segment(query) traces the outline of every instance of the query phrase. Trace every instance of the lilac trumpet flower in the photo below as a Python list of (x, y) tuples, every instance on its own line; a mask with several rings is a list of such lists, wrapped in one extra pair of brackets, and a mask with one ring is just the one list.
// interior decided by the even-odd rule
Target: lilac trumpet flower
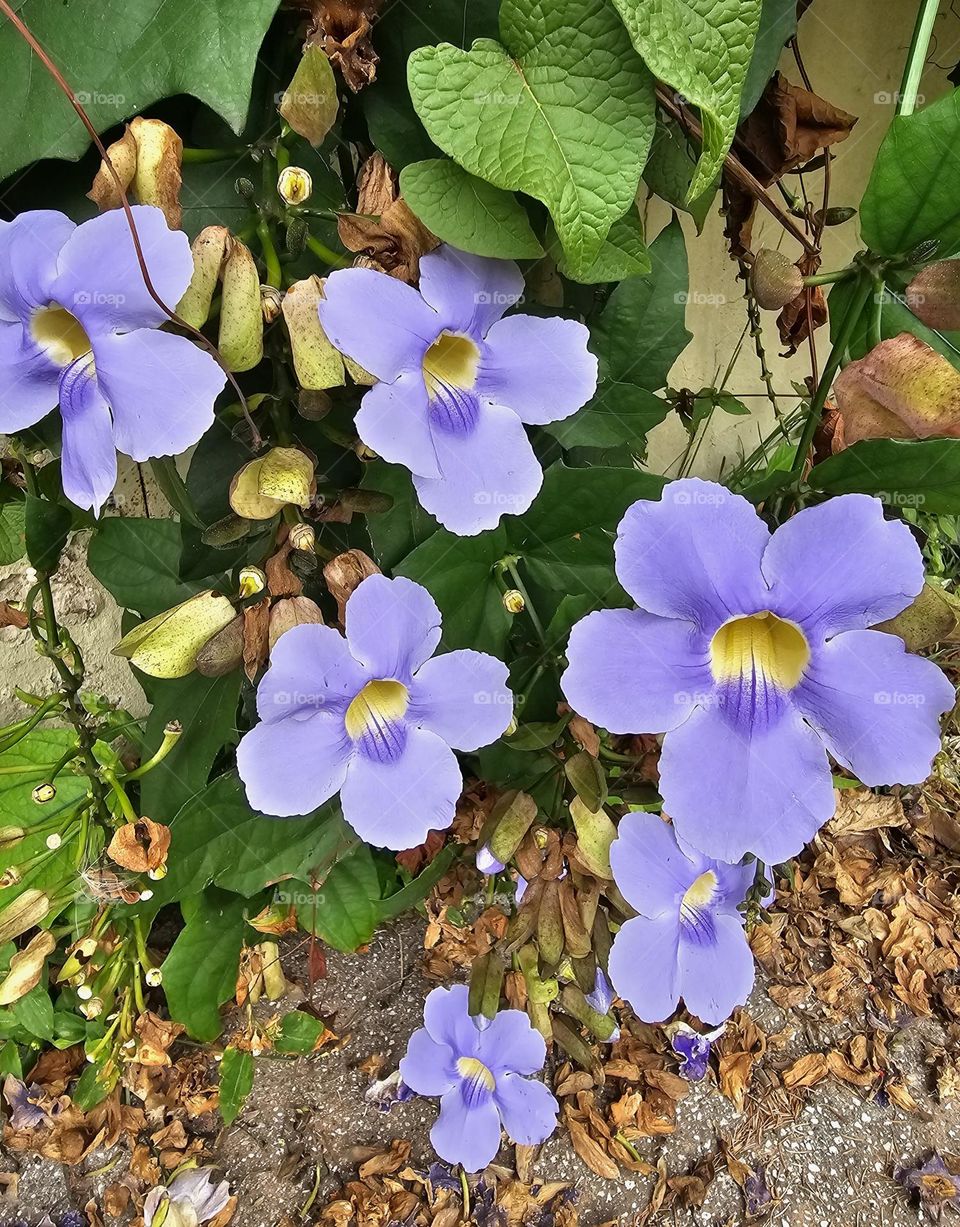
[(339, 791), (345, 821), (367, 842), (396, 850), (422, 844), (429, 830), (449, 827), (462, 789), (462, 774), (453, 750), (473, 751), (494, 741), (505, 731), (512, 717), (513, 697), (507, 686), (508, 669), (501, 661), (484, 653), (464, 649), (433, 657), (441, 639), (441, 615), (427, 589), (407, 579), (372, 575), (362, 581), (346, 602), (345, 637), (331, 627), (317, 624), (294, 626), (278, 639), (256, 697), (260, 722), (242, 739), (237, 752), (238, 768), (252, 806), (277, 817), (307, 814)]
[(654, 814), (632, 813), (622, 819), (610, 853), (615, 883), (639, 915), (626, 921), (614, 939), (609, 958), (610, 976), (618, 994), (629, 1002), (637, 1016), (647, 1022), (660, 1022), (670, 1017), (682, 996), (688, 1010), (707, 1023), (723, 1023), (736, 1006), (746, 1001), (754, 982), (754, 963), (738, 909), (754, 879), (755, 865), (724, 865), (680, 844), (671, 826)]
[(617, 578), (641, 608), (595, 611), (573, 626), (561, 687), (574, 710), (614, 733), (664, 733), (659, 789), (680, 838), (718, 861), (737, 862), (748, 851), (772, 865), (794, 856), (835, 811), (828, 752), (866, 785), (922, 782), (941, 743), (938, 717), (956, 701), (952, 685), (933, 663), (908, 653), (899, 637), (866, 628), (900, 613), (923, 588), (924, 570), (920, 552), (906, 524), (885, 520), (879, 500), (851, 493), (803, 510), (771, 534), (749, 501), (712, 482), (690, 479), (667, 484), (660, 501), (639, 501), (629, 508), (620, 525), (615, 549)]
[(144, 1201), (143, 1213), (144, 1227), (151, 1227), (156, 1221), (167, 1227), (197, 1227), (216, 1217), (227, 1205), (230, 1199), (229, 1184), (225, 1181), (214, 1183), (212, 1168), (197, 1168), (183, 1171), (174, 1177), (169, 1186), (157, 1186), (149, 1191)]
[(567, 418), (590, 399), (597, 384), (597, 360), (587, 349), (588, 330), (578, 321), (518, 314), (501, 318), (520, 298), (525, 282), (515, 262), (473, 256), (445, 245), (421, 258), (420, 291), (385, 274), (367, 269), (339, 270), (328, 276), (318, 313), (330, 342), (381, 381), (366, 393), (355, 420), (361, 440), (386, 460), (409, 468), (420, 503), (450, 531), (468, 536), (496, 526), (505, 513), (520, 514), (530, 506), (542, 483), (542, 472), (523, 425), (541, 425)]
[(486, 1029), (478, 1031), (468, 1012), (468, 988), (462, 985), (435, 989), (426, 997), (423, 1027), (412, 1034), (399, 1068), (402, 1081), (421, 1096), (440, 1097), (440, 1114), (431, 1131), (431, 1141), (438, 1156), (471, 1172), (483, 1169), (494, 1159), (500, 1146), (501, 1126), (514, 1143), (536, 1146), (552, 1134), (557, 1124), (558, 1103), (544, 1084), (527, 1076), (541, 1071), (546, 1053), (544, 1040), (521, 1010), (501, 1010)]
[[(65, 495), (78, 506), (99, 513), (117, 478), (117, 450), (137, 461), (179, 453), (197, 442), (213, 421), (215, 400), (226, 380), (214, 358), (185, 337), (158, 330), (168, 319), (146, 289), (124, 212), (110, 211), (77, 226), (60, 212), (37, 209), (0, 224), (0, 431), (15, 432), (36, 424), (59, 404), (62, 423), (62, 482)], [(190, 282), (194, 264), (185, 234), (169, 230), (160, 208), (136, 205), (132, 210), (147, 267), (155, 289), (165, 303), (174, 308)]]

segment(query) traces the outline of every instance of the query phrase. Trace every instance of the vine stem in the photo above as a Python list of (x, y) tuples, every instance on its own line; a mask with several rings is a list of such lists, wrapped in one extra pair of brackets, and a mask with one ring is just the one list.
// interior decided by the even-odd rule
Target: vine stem
[(939, 6), (939, 0), (921, 0), (913, 35), (906, 62), (896, 105), (896, 115), (906, 117), (912, 115), (916, 106), (919, 87)]
[(864, 271), (861, 276), (828, 357), (813, 397), (791, 470), (795, 474), (801, 474), (833, 380), (842, 363), (843, 356), (848, 347), (861, 313), (874, 287), (872, 277)]

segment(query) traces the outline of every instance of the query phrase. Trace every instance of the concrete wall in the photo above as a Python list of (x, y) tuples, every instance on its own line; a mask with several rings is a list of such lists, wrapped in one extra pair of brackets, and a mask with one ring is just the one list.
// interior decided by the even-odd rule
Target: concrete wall
[[(857, 206), (878, 147), (893, 116), (892, 98), (897, 90), (918, 7), (917, 0), (815, 0), (799, 27), (805, 64), (815, 90), (833, 104), (860, 117), (852, 135), (836, 149), (830, 203)], [(700, 237), (685, 218), (691, 271), (687, 323), (695, 338), (672, 372), (671, 385), (696, 389), (717, 384), (739, 340), (745, 318), (741, 286), (722, 239), (722, 220), (715, 210)], [(142, 713), (144, 699), (125, 662), (109, 654), (119, 637), (119, 612), (83, 565), (83, 542), (72, 544), (53, 588), (65, 622), (85, 654), (90, 685)], [(751, 450), (773, 427), (772, 409), (766, 399), (752, 342), (747, 336), (726, 388), (754, 410), (750, 419), (717, 413), (704, 432), (687, 471), (714, 477)], [(0, 629), (0, 721), (11, 718), (19, 706), (13, 695), (14, 684), (39, 692), (47, 686), (47, 668), (23, 633)], [(920, 90), (929, 102), (951, 88), (945, 77), (960, 57), (960, 15), (942, 0), (928, 67)], [(772, 313), (765, 316), (765, 348), (783, 408), (795, 407), (797, 397), (791, 386), (809, 375), (809, 359), (805, 349), (789, 360), (778, 358), (779, 341)], [(650, 466), (661, 472), (676, 472), (687, 445), (686, 431), (674, 417), (658, 427), (650, 438)], [(860, 246), (857, 219), (826, 231), (824, 269), (837, 268), (847, 263)], [(793, 258), (800, 254), (796, 244), (772, 218), (760, 213), (754, 227), (756, 244), (781, 248)], [(128, 465), (118, 490), (118, 505), (128, 514), (145, 514), (137, 471)], [(22, 599), (32, 579), (25, 567), (0, 568), (0, 599)], [(655, 234), (670, 215), (655, 201), (648, 216), (648, 233)], [(790, 81), (801, 81), (791, 55), (785, 52), (780, 66)], [(164, 514), (163, 499), (148, 483), (150, 514)], [(821, 187), (819, 174), (805, 185), (812, 199), (819, 202)], [(817, 335), (821, 364), (829, 347), (825, 328)]]

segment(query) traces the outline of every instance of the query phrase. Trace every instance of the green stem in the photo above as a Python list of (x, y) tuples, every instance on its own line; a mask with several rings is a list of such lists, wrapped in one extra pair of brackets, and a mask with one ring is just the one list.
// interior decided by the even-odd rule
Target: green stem
[(313, 235), (308, 233), (306, 244), (311, 252), (327, 264), (336, 268), (345, 268), (350, 267), (352, 261), (336, 253)]
[(124, 788), (112, 770), (103, 766), (102, 771), (103, 778), (107, 781), (119, 804), (125, 819), (127, 823), (136, 823), (139, 817), (130, 800)]
[(810, 406), (804, 428), (792, 466), (791, 472), (799, 475), (802, 471), (819, 422), (825, 402), (834, 378), (839, 369), (863, 309), (869, 299), (873, 286), (872, 278), (867, 273), (861, 273), (861, 278), (851, 300), (841, 327), (832, 347)]
[(546, 634), (542, 623), (513, 561), (505, 561), (504, 570), (510, 577), (513, 585), (523, 598), (525, 609), (545, 651), (549, 651)]
[(203, 164), (229, 160), (248, 155), (249, 151), (245, 145), (231, 148), (193, 148), (185, 147), (182, 151), (182, 164)]
[(280, 289), (282, 277), (281, 265), (268, 222), (262, 218), (257, 227), (257, 233), (265, 266), (265, 284)]
[(916, 106), (918, 91), (939, 6), (939, 0), (921, 0), (897, 100), (896, 115), (905, 117), (912, 115)]
[(803, 286), (817, 286), (836, 283), (847, 279), (853, 275), (856, 271), (853, 267), (848, 267), (843, 269), (814, 274), (803, 278)]
[(169, 725), (164, 729), (163, 739), (157, 751), (147, 760), (125, 775), (124, 783), (139, 779), (151, 771), (163, 761), (178, 742), (182, 734), (182, 728), (179, 724), (174, 728)]

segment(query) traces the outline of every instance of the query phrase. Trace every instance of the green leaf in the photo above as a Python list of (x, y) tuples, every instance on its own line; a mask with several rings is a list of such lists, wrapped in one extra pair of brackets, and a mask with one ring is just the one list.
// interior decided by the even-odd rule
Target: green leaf
[(420, 506), (409, 471), (402, 466), (377, 460), (364, 466), (361, 488), (388, 494), (393, 498), (393, 506), (387, 511), (368, 515), (366, 522), (375, 559), (382, 568), (390, 572), (418, 545), (425, 541), (438, 530), (438, 522)]
[(753, 51), (742, 90), (740, 104), (741, 117), (747, 116), (754, 110), (770, 79), (776, 70), (785, 45), (797, 31), (797, 0), (762, 0), (762, 9)]
[(39, 1039), (49, 1041), (53, 1038), (55, 1029), (53, 1005), (47, 988), (39, 983), (28, 993), (13, 1003), (11, 1009), (18, 1023), (33, 1036)]
[(506, 530), (502, 527), (466, 539), (441, 529), (412, 551), (395, 569), (395, 573), (417, 581), (427, 587), (443, 614), (442, 639), (443, 650), (469, 648), (497, 655), (502, 653), (512, 620), (502, 604), (501, 593), (494, 580), (493, 566), (510, 550)]
[(732, 142), (740, 114), (740, 96), (753, 51), (761, 10), (760, 0), (613, 0), (636, 48), (655, 77), (671, 85), (685, 100), (700, 108), (705, 146), (689, 193), (693, 200), (709, 188), (722, 168), (724, 157)]
[(243, 676), (240, 669), (221, 677), (207, 677), (197, 672), (178, 679), (163, 680), (140, 678), (153, 705), (146, 728), (142, 759), (148, 758), (161, 746), (165, 724), (176, 719), (183, 727), (182, 737), (161, 763), (144, 776), (140, 785), (141, 811), (159, 822), (169, 823), (184, 803), (206, 785), (213, 763), (224, 746), (236, 744), (237, 738), (237, 709)]
[(254, 1063), (250, 1052), (227, 1046), (224, 1050), (220, 1064), (219, 1097), (220, 1112), (225, 1124), (229, 1126), (236, 1119), (253, 1086), (254, 1074)]
[(211, 887), (191, 902), (189, 910), (184, 906), (186, 924), (178, 936), (162, 966), (163, 985), (171, 1017), (184, 1025), (193, 1038), (205, 1042), (215, 1040), (221, 1031), (220, 1005), (234, 998), (240, 954), (247, 925), (245, 919), (246, 899)]
[(431, 159), (407, 165), (400, 174), (400, 188), (404, 199), (413, 212), (437, 237), (461, 250), (484, 256), (514, 259), (533, 259), (543, 255), (543, 249), (532, 229), (525, 210), (514, 195), (472, 175), (450, 159)]
[(500, 9), (500, 42), (481, 38), (467, 52), (448, 44), (417, 49), (409, 58), (408, 81), (414, 105), (433, 141), (470, 172), (505, 190), (522, 190), (548, 207), (572, 268), (580, 275), (592, 265), (612, 224), (631, 206), (654, 131), (653, 82), (635, 56), (615, 14), (600, 0), (554, 0), (546, 7), (537, 0), (503, 0)]
[(33, 567), (40, 572), (52, 573), (56, 568), (72, 524), (72, 513), (63, 505), (27, 494), (25, 502), (25, 520), (24, 524), (26, 552)]
[[(199, 7), (191, 0), (75, 0), (68, 4), (51, 6), (43, 0), (23, 0), (17, 11), (55, 63), (61, 65), (98, 132), (160, 99), (189, 92), (212, 107), (239, 133), (244, 123), (257, 53), (279, 0), (211, 0)], [(0, 29), (0, 108), (7, 118), (0, 141), (0, 179), (39, 157), (77, 158), (90, 143), (85, 128), (56, 84), (12, 25), (6, 21)]]
[(455, 858), (458, 850), (457, 845), (451, 843), (441, 851), (420, 874), (395, 893), (380, 901), (376, 906), (378, 923), (397, 916), (415, 906), (424, 900), (447, 871)]
[[(361, 844), (333, 867), (314, 892), (305, 882), (298, 882), (297, 913), (301, 926), (337, 949), (351, 952), (370, 941), (378, 922), (377, 902), (380, 898), (380, 880), (371, 850), (366, 844)], [(285, 886), (284, 895), (289, 896)]]
[(148, 617), (163, 611), (185, 600), (206, 586), (201, 582), (182, 583), (178, 576), (177, 565), (180, 552), (180, 527), (174, 520), (128, 517), (104, 519), (98, 526), (88, 549), (88, 565), (95, 577), (107, 588), (118, 604)]
[(357, 839), (344, 824), (335, 803), (328, 803), (306, 818), (276, 820), (258, 813), (249, 808), (241, 781), (233, 771), (217, 777), (184, 805), (173, 820), (168, 876), (155, 884), (153, 903), (165, 903), (200, 893), (209, 882), (248, 897), (285, 877), (324, 872), (355, 845)]
[(917, 508), (933, 514), (960, 514), (960, 440), (943, 438), (918, 441), (883, 439), (864, 440), (816, 465), (809, 474), (808, 483), (813, 489), (832, 494), (857, 492), (874, 495), (894, 508)]
[(945, 155), (960, 145), (960, 89), (909, 116), (895, 117), (880, 149), (860, 207), (861, 235), (873, 252), (886, 256), (904, 255), (922, 241), (936, 240), (936, 259), (943, 259), (960, 251), (960, 194)]
[(651, 267), (650, 256), (644, 241), (643, 224), (639, 212), (634, 206), (627, 213), (613, 223), (595, 259), (583, 270), (576, 269), (564, 252), (558, 240), (551, 244), (551, 253), (557, 261), (558, 269), (563, 275), (586, 284), (595, 284), (621, 280), (625, 277), (649, 273)]
[(644, 179), (651, 191), (676, 208), (686, 211), (694, 218), (698, 233), (702, 233), (705, 222), (716, 196), (718, 182), (714, 183), (692, 201), (687, 201), (697, 165), (696, 148), (681, 127), (669, 117), (661, 117), (644, 173)]
[(570, 418), (543, 428), (566, 447), (589, 446), (641, 445), (647, 432), (666, 417), (670, 406), (652, 393), (666, 385), (669, 371), (692, 336), (685, 325), (688, 278), (687, 256), (680, 221), (675, 217), (650, 246), (652, 270), (648, 276), (627, 278), (613, 291), (592, 330), (591, 348), (599, 360), (599, 385), (594, 399)]
[(17, 1044), (10, 1040), (0, 1044), (0, 1075), (5, 1076), (9, 1074), (19, 1079), (23, 1077), (22, 1065)]
[(116, 1063), (112, 1064), (113, 1073), (105, 1074), (104, 1064), (87, 1064), (72, 1091), (71, 1097), (74, 1104), (83, 1110), (88, 1111), (104, 1100), (118, 1080), (119, 1068)]
[(305, 1055), (313, 1052), (319, 1039), (326, 1033), (326, 1027), (322, 1021), (300, 1010), (292, 1010), (284, 1016), (273, 1048), (279, 1052)]
[(26, 507), (25, 500), (11, 500), (0, 505), (0, 565), (7, 565), (19, 561), (24, 555), (26, 550), (25, 533), (25, 521)]

